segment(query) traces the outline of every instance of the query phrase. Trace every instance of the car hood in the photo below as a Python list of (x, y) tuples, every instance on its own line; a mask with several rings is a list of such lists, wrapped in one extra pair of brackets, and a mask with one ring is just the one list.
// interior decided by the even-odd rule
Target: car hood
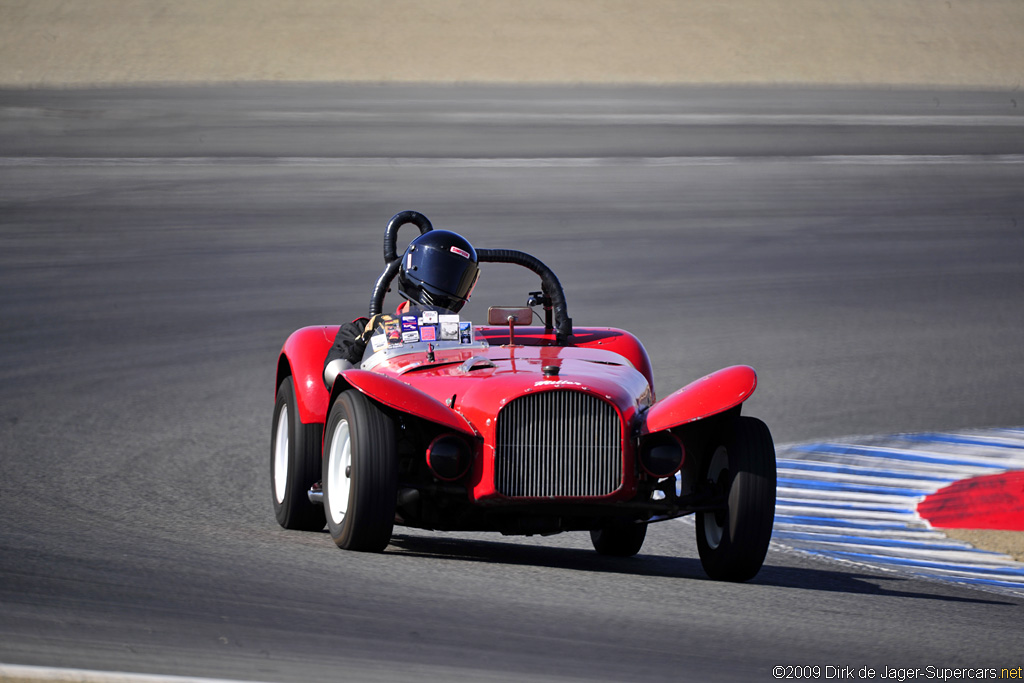
[(651, 403), (651, 390), (645, 377), (620, 355), (604, 350), (555, 347), (494, 346), (484, 349), (438, 352), (433, 362), (428, 361), (424, 353), (402, 356), (379, 366), (375, 371), (390, 375), (449, 405), (483, 432), (504, 405), (515, 398), (535, 392), (558, 390), (582, 391), (612, 402), (623, 415), (632, 415)]

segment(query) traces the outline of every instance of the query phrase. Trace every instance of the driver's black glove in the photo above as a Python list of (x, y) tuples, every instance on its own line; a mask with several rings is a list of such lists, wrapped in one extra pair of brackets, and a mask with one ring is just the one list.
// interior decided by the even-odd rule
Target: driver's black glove
[(395, 319), (393, 316), (386, 314), (374, 314), (367, 322), (359, 338), (364, 345), (367, 343), (375, 330), (386, 321)]

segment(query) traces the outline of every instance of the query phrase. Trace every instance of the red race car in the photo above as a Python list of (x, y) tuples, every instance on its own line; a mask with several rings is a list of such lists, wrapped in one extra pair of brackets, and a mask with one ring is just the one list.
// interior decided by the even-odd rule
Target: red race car
[[(640, 341), (627, 331), (604, 327), (573, 327), (559, 280), (541, 261), (520, 251), (478, 249), (478, 261), (518, 264), (539, 275), (542, 290), (530, 293), (526, 307), (490, 307), (487, 324), (479, 326), (435, 306), (414, 307), (381, 323), (370, 335), (362, 363), (341, 372), (328, 392), (323, 377), (325, 359), (339, 326), (309, 326), (290, 334), (281, 351), (277, 366), (270, 463), (273, 501), (278, 522), (287, 529), (321, 530), (326, 523), (336, 544), (343, 549), (380, 552), (388, 545), (395, 524), (442, 531), (495, 531), (514, 536), (588, 530), (597, 553), (630, 557), (641, 550), (648, 524), (695, 513), (698, 550), (705, 572), (714, 579), (745, 581), (758, 573), (766, 554), (773, 526), (776, 482), (775, 453), (770, 431), (762, 421), (739, 414), (757, 385), (754, 369), (740, 365), (718, 370), (656, 401), (650, 360)], [(396, 250), (398, 228), (411, 222), (424, 234), (434, 229), (423, 215), (409, 211), (394, 216), (385, 232), (385, 269), (374, 287), (369, 314), (378, 314), (402, 260)], [(543, 308), (543, 325), (531, 325), (535, 308)]]

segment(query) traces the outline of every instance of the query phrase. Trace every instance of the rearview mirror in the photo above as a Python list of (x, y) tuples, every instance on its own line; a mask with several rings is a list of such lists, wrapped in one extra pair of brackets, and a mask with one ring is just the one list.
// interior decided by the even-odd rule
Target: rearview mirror
[(517, 326), (526, 325), (532, 322), (533, 312), (529, 307), (492, 307), (488, 308), (488, 325), (508, 325)]

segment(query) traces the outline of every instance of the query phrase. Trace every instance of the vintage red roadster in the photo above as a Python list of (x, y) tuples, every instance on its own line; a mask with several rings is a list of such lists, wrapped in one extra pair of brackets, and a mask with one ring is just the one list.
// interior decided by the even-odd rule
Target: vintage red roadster
[[(323, 378), (325, 358), (339, 326), (309, 326), (291, 333), (278, 356), (270, 460), (272, 498), (278, 522), (287, 529), (320, 530), (326, 525), (339, 548), (380, 552), (388, 546), (395, 524), (443, 531), (495, 531), (514, 536), (588, 530), (597, 553), (626, 557), (639, 553), (649, 524), (695, 513), (696, 538), (702, 566), (710, 578), (743, 582), (758, 574), (772, 534), (776, 483), (775, 451), (768, 427), (740, 411), (758, 383), (753, 369), (739, 364), (715, 372), (657, 400), (650, 360), (641, 342), (629, 332), (609, 327), (573, 327), (558, 277), (538, 259), (517, 250), (477, 249), (479, 263), (514, 263), (539, 275), (541, 290), (530, 293), (526, 306), (490, 307), (486, 325), (477, 325), (434, 307), (416, 308), (374, 330), (361, 363), (342, 371), (328, 391)], [(382, 312), (385, 295), (400, 266), (396, 234), (403, 225), (414, 224), (422, 234), (434, 229), (423, 215), (409, 211), (395, 215), (385, 230), (385, 267), (371, 294), (370, 316)]]

